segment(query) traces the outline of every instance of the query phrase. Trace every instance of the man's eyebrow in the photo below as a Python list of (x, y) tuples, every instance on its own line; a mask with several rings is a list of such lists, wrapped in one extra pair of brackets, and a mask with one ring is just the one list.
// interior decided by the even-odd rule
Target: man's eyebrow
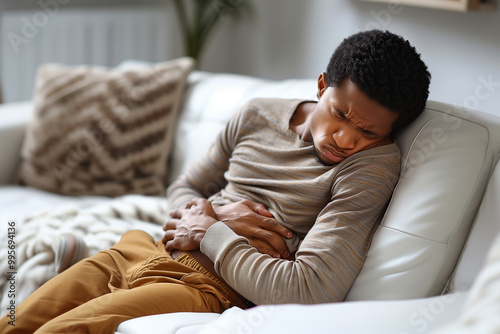
[(375, 131), (371, 128), (373, 128), (373, 125), (369, 125), (365, 127), (360, 127), (363, 131), (367, 132), (374, 136), (381, 137), (382, 135), (375, 130)]
[[(354, 123), (357, 127), (366, 132), (368, 132), (371, 136), (378, 137), (382, 137), (382, 135), (376, 131), (371, 130), (370, 128), (374, 127), (371, 125), (365, 126), (367, 127), (361, 126), (360, 126)], [(345, 112), (334, 106), (330, 107), (336, 112), (340, 114), (342, 117), (346, 118), (348, 117), (345, 117), (350, 115), (345, 113)]]
[[(380, 137), (383, 135), (381, 135), (377, 132), (370, 129), (371, 127), (372, 129), (372, 125), (370, 125), (366, 127), (362, 127), (356, 124), (356, 126), (366, 132), (367, 132), (376, 137)], [(336, 111), (336, 112), (340, 114), (344, 117), (349, 116), (345, 112), (338, 108), (334, 106), (332, 106), (332, 109)]]
[(369, 126), (368, 128), (362, 129), (366, 132), (367, 132), (376, 137), (382, 137), (382, 135), (378, 134), (380, 133), (374, 132), (372, 129), (371, 131)]
[(332, 108), (337, 112), (343, 116), (346, 116), (346, 113), (338, 108), (334, 106)]

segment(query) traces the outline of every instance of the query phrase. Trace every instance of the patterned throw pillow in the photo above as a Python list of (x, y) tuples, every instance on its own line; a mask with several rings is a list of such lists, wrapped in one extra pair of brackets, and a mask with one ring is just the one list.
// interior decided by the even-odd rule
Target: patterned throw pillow
[(28, 127), (22, 151), (22, 162), (18, 175), (18, 183), (53, 192), (69, 195), (92, 195), (115, 196), (132, 193), (147, 195), (164, 196), (167, 171), (167, 162), (170, 150), (173, 130), (187, 76), (194, 66), (192, 58), (180, 58), (163, 63), (128, 70), (110, 69), (93, 66), (65, 66), (53, 64), (42, 65), (39, 69), (35, 88), (33, 117)]

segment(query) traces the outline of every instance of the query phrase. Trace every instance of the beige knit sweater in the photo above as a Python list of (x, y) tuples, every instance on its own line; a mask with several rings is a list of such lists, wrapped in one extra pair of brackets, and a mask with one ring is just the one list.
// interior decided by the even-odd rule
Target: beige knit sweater
[(222, 205), (247, 198), (266, 205), (282, 225), (293, 231), (301, 242), (294, 261), (272, 258), (259, 252), (248, 244), (247, 239), (239, 236), (223, 223), (219, 222), (210, 227), (201, 243), (201, 250), (214, 261), (216, 271), (239, 293), (256, 304), (309, 303), (342, 302), (362, 266), (373, 234), (382, 216), (399, 176), (400, 153), (396, 143), (359, 152), (332, 166), (324, 166), (316, 161), (312, 152), (312, 143), (302, 141), (289, 127), (290, 119), (301, 100), (265, 99), (254, 99), (249, 102), (232, 118), (209, 151), (190, 167), (187, 173), (168, 188), (169, 206), (182, 207), (195, 196), (208, 198), (215, 204)]

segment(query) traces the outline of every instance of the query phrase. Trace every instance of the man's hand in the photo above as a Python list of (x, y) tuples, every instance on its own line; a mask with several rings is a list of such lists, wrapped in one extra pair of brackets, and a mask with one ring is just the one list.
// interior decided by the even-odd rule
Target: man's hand
[(235, 233), (248, 239), (251, 246), (255, 247), (260, 252), (278, 258), (288, 258), (290, 254), (285, 242), (282, 237), (291, 238), (293, 235), (291, 231), (280, 225), (264, 205), (249, 200), (245, 200), (231, 204), (222, 206), (213, 206), (217, 220), (221, 221), (231, 228)]
[(199, 248), (201, 241), (209, 227), (217, 221), (215, 213), (210, 202), (205, 199), (197, 198), (187, 204), (186, 208), (173, 210), (169, 213), (171, 217), (163, 226), (163, 230), (166, 231), (162, 241), (169, 252), (175, 249), (187, 251)]

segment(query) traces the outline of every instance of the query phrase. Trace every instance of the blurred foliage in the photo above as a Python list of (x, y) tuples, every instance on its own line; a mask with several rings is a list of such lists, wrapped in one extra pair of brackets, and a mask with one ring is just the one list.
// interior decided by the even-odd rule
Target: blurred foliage
[(254, 10), (249, 0), (174, 0), (174, 2), (183, 36), (184, 50), (186, 56), (193, 57), (199, 64), (208, 41), (213, 35), (226, 17), (236, 21), (240, 20), (246, 15), (254, 15)]

